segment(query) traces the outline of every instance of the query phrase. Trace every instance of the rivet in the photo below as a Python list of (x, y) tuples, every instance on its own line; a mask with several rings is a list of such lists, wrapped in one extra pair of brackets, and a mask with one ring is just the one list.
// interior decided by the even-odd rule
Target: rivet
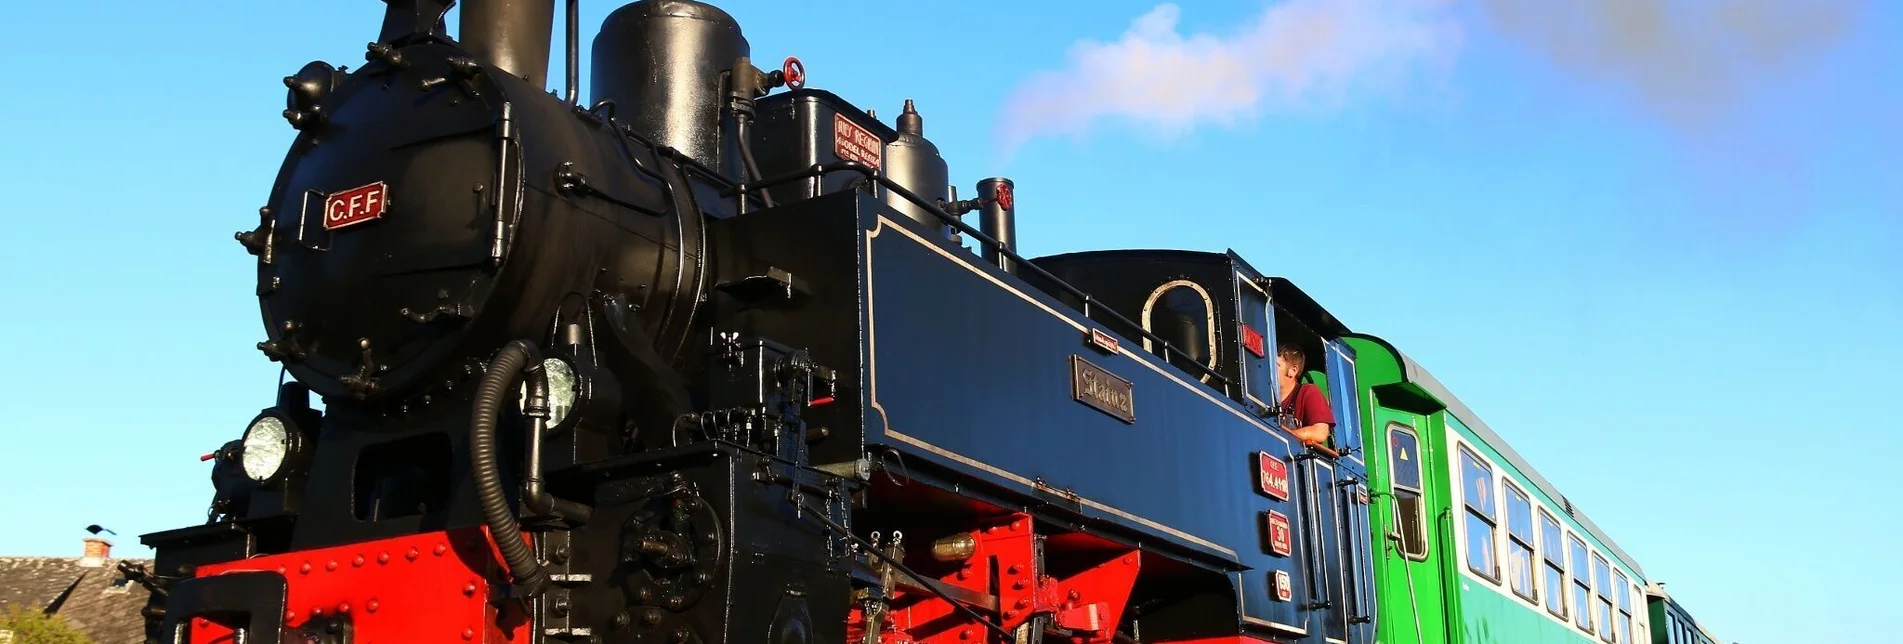
[(969, 571), (962, 569), (957, 572), (956, 577), (959, 580), (967, 580), (969, 576)]
[(346, 614), (350, 612), (350, 605), (346, 602), (341, 602), (337, 609), (338, 613), (342, 614)]
[(435, 555), (440, 556), (444, 555), (447, 551), (447, 545), (440, 544), (435, 546), (434, 553)]
[(359, 555), (353, 558), (352, 563), (354, 567), (361, 567), (366, 561), (365, 557)]
[(389, 555), (386, 551), (378, 555), (377, 561), (381, 564), (386, 563), (389, 559)]
[(474, 631), (470, 629), (465, 629), (462, 633), (462, 638), (465, 640), (472, 640), (474, 637)]
[(1019, 599), (1014, 603), (1014, 607), (1018, 609), (1023, 609), (1028, 607), (1028, 601), (1023, 599)]
[(1072, 589), (1068, 594), (1068, 598), (1072, 601), (1078, 601), (1080, 598), (1080, 594), (1078, 590)]
[(276, 570), (277, 573), (282, 574), (286, 572), (287, 568), (283, 566), (279, 566)]
[(323, 608), (320, 606), (314, 606), (310, 613), (313, 618), (321, 617), (323, 614)]
[(287, 611), (284, 618), (286, 622), (292, 621), (296, 618), (297, 614), (295, 611)]
[(1127, 565), (1135, 564), (1135, 555), (1127, 555), (1123, 558), (1122, 562)]
[(960, 640), (967, 640), (971, 639), (972, 633), (970, 629), (965, 629), (960, 631), (958, 636)]
[(415, 560), (420, 554), (419, 550), (415, 548), (411, 548), (406, 554), (406, 557), (410, 560)]
[(463, 594), (467, 596), (473, 596), (476, 592), (477, 589), (475, 584), (472, 583), (465, 586), (463, 590)]
[(1023, 580), (1019, 580), (1014, 582), (1012, 586), (1013, 590), (1023, 590), (1027, 583)]
[(306, 574), (311, 570), (311, 566), (308, 562), (301, 564), (300, 570), (300, 574)]
[(1008, 567), (1008, 574), (1016, 575), (1021, 573), (1022, 569), (1020, 565), (1015, 565), (1015, 564)]
[(374, 599), (367, 601), (365, 608), (369, 612), (376, 612), (380, 605), (378, 601)]
[(326, 571), (334, 571), (338, 567), (338, 563), (333, 560), (327, 563), (325, 567)]
[(204, 628), (209, 626), (209, 621), (203, 618), (196, 619), (196, 625), (200, 628)]

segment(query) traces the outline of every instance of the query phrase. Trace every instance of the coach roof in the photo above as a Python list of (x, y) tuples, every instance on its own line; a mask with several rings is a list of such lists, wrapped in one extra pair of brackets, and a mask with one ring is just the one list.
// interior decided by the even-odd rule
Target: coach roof
[(1446, 387), (1409, 356), (1381, 338), (1364, 333), (1354, 336), (1377, 342), (1397, 355), (1404, 369), (1403, 377), (1440, 402), (1446, 410), (1505, 458), (1508, 463), (1532, 484), (1548, 496), (1563, 504), (1570, 515), (1593, 537), (1607, 548), (1642, 578), (1645, 574), (1640, 564), (1607, 535), (1575, 504), (1546, 479), (1502, 437), (1494, 431)]

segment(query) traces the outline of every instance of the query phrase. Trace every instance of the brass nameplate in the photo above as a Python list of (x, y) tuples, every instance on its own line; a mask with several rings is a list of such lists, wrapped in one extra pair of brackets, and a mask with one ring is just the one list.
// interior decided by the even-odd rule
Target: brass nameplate
[(1077, 355), (1071, 355), (1073, 397), (1077, 401), (1129, 423), (1134, 423), (1134, 412), (1133, 383), (1093, 364)]

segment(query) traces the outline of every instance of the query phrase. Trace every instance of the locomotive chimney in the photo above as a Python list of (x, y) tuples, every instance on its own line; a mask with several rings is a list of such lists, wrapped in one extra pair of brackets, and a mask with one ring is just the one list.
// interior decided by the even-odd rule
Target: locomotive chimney
[(545, 86), (550, 56), (554, 7), (554, 0), (465, 0), (460, 19), (462, 44), (481, 60), (500, 68), (507, 73), (524, 79), (532, 85), (540, 87)]
[[(977, 187), (982, 205), (980, 231), (985, 235), (997, 241), (1002, 247), (1015, 253), (1015, 203), (1014, 184), (1009, 178), (994, 177), (979, 181)], [(1006, 257), (994, 247), (988, 245), (983, 249), (986, 260), (1013, 274), (1017, 272), (1015, 262)]]

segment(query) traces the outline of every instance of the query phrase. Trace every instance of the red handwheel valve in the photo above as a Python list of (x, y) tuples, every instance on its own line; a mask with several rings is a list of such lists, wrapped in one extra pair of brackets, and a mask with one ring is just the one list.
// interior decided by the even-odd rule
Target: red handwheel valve
[(782, 72), (785, 83), (791, 89), (802, 89), (805, 85), (806, 75), (803, 64), (797, 57), (789, 56), (783, 61)]

